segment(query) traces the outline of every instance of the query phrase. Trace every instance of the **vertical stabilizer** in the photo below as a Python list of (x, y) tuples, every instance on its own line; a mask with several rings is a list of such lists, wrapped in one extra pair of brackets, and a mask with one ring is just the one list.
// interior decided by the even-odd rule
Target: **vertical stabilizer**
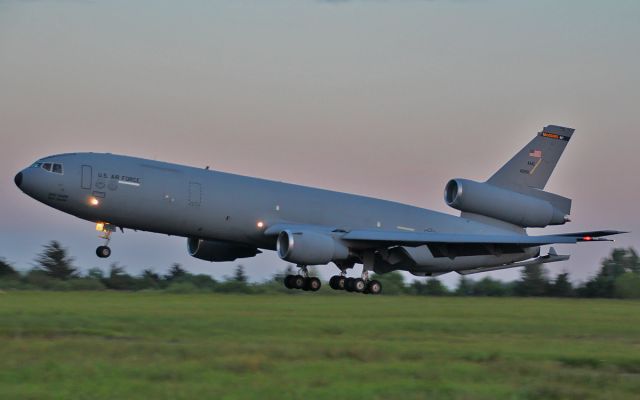
[(525, 191), (529, 188), (544, 189), (557, 163), (573, 133), (575, 129), (552, 125), (548, 125), (526, 146), (493, 175), (487, 182), (493, 185), (517, 191)]

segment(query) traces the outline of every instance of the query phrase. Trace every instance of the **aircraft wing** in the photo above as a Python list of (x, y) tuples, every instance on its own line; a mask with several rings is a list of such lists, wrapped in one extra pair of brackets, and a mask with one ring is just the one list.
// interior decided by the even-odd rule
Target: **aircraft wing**
[(457, 233), (422, 232), (393, 231), (376, 229), (365, 229), (349, 230), (337, 229), (325, 226), (288, 224), (277, 224), (272, 226), (264, 232), (268, 235), (276, 235), (286, 229), (294, 231), (303, 231), (308, 230), (335, 235), (345, 241), (371, 244), (376, 247), (404, 246), (413, 247), (432, 244), (448, 245), (498, 245), (526, 247), (531, 247), (552, 244), (573, 244), (579, 242), (604, 241), (612, 241), (607, 236), (625, 233), (621, 231), (605, 230), (535, 236), (512, 234), (479, 234)]

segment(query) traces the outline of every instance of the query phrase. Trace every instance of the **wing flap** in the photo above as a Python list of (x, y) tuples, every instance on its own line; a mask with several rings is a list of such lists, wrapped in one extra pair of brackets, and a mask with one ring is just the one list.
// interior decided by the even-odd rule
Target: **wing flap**
[[(374, 230), (354, 230), (344, 234), (341, 239), (349, 241), (359, 241), (374, 242), (386, 245), (397, 245), (414, 247), (422, 245), (437, 244), (502, 245), (513, 245), (525, 247), (529, 247), (553, 244), (569, 244), (586, 241), (609, 240), (600, 238), (604, 236), (622, 233), (617, 231), (602, 231), (586, 232), (535, 236), (521, 235), (516, 234), (510, 235), (451, 233), (421, 232), (409, 232)], [(584, 235), (586, 234), (593, 233), (595, 235)]]
[(493, 267), (477, 268), (465, 270), (460, 270), (455, 272), (461, 275), (466, 275), (484, 272), (487, 272), (505, 269), (520, 267), (530, 265), (541, 264), (545, 264), (567, 260), (571, 257), (568, 255), (558, 255), (553, 247), (552, 247), (547, 255), (542, 256), (526, 261), (511, 263), (497, 266)]

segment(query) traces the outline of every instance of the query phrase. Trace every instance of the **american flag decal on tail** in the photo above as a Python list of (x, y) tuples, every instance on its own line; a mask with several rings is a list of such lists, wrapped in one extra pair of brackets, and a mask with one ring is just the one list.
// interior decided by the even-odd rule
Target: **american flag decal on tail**
[(532, 150), (529, 154), (530, 157), (538, 158), (542, 158), (542, 151), (540, 150)]

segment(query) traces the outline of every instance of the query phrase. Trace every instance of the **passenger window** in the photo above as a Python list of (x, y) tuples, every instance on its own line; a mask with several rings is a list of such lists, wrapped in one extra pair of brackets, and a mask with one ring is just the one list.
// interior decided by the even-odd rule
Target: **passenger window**
[(52, 171), (53, 172), (55, 173), (62, 174), (62, 166), (63, 165), (55, 163), (57, 164), (53, 164)]
[(51, 171), (51, 165), (52, 167), (51, 163), (44, 163), (43, 165), (43, 169), (45, 169), (47, 171)]

